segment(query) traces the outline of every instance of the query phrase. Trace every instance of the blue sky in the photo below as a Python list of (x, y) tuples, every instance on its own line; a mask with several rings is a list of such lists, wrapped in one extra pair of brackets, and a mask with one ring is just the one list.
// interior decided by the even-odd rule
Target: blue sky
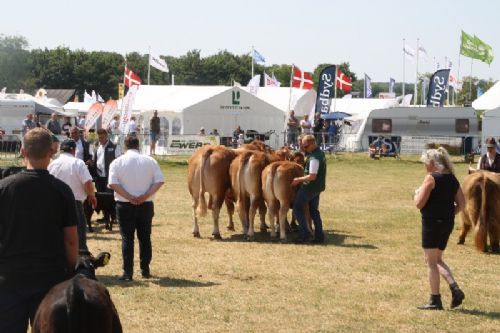
[[(1, 8), (0, 33), (8, 35), (23, 35), (28, 39), (32, 48), (52, 48), (62, 45), (75, 49), (114, 51), (123, 54), (134, 51), (146, 54), (150, 45), (157, 54), (179, 56), (193, 49), (201, 49), (203, 57), (225, 49), (236, 54), (248, 53), (253, 45), (266, 59), (268, 64), (295, 64), (305, 70), (311, 71), (320, 63), (350, 62), (352, 70), (361, 78), (365, 72), (375, 81), (388, 81), (390, 76), (401, 82), (403, 75), (402, 38), (415, 50), (417, 37), (428, 52), (428, 60), (419, 62), (420, 72), (434, 71), (435, 59), (442, 67), (446, 56), (453, 62), (452, 70), (457, 76), (461, 30), (474, 34), (493, 47), (495, 58), (490, 66), (475, 60), (471, 72), (478, 78), (500, 80), (500, 21), (497, 16), (500, 11), (500, 2), (479, 0), (473, 1), (430, 0), (408, 1), (383, 0), (379, 1), (360, 0), (356, 1), (318, 0), (313, 1), (257, 0), (249, 1), (213, 0), (209, 1), (95, 0), (78, 1), (68, 0), (22, 1), (3, 1)], [(460, 62), (460, 76), (469, 75), (471, 71), (471, 60), (462, 56)], [(415, 64), (406, 61), (406, 82), (413, 82), (415, 77)]]

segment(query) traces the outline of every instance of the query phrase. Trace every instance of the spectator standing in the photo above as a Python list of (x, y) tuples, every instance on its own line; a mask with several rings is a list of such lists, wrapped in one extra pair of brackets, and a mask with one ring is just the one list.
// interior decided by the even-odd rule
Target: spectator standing
[(119, 134), (119, 116), (117, 115), (115, 115), (111, 121), (108, 127), (109, 132), (114, 135)]
[(301, 133), (304, 134), (312, 134), (312, 127), (311, 123), (308, 118), (308, 115), (304, 115), (303, 119), (300, 121)]
[(240, 134), (242, 134), (244, 137), (244, 133), (245, 133), (243, 129), (238, 125), (236, 129), (233, 132), (233, 138), (236, 140), (238, 140)]
[(128, 281), (132, 280), (133, 274), (134, 242), (134, 234), (136, 230), (139, 244), (140, 267), (143, 278), (150, 278), (150, 264), (152, 257), (151, 230), (154, 213), (153, 196), (164, 183), (164, 178), (157, 162), (153, 158), (139, 154), (139, 139), (135, 136), (127, 136), (125, 140), (126, 152), (111, 163), (110, 170), (109, 186), (115, 191), (116, 209), (122, 240), (123, 274), (119, 280)]
[(39, 303), (51, 287), (66, 279), (73, 271), (77, 260), (78, 252), (77, 219), (74, 196), (68, 185), (49, 174), (47, 168), (53, 153), (51, 136), (45, 129), (33, 129), (24, 136), (21, 151), (28, 169), (0, 181), (0, 332), (27, 332), (28, 322), (32, 323)]
[(289, 146), (292, 145), (296, 145), (299, 132), (299, 122), (297, 118), (295, 116), (294, 110), (290, 110), (289, 117), (287, 123), (287, 143)]
[(204, 127), (200, 127), (200, 129), (198, 133), (198, 135), (204, 136), (205, 134), (206, 136), (205, 129)]
[(446, 149), (441, 147), (437, 149), (430, 149), (423, 153), (421, 159), (425, 166), (427, 174), (422, 184), (415, 192), (414, 202), (421, 213), (422, 231), (422, 246), (426, 261), (431, 294), (429, 302), (417, 308), (423, 310), (443, 310), (440, 292), (440, 275), (448, 281), (452, 296), (451, 309), (459, 306), (465, 297), (455, 280), (450, 269), (444, 261), (442, 257), (454, 225), (454, 217), (464, 208), (465, 200), (460, 185), (453, 172), (453, 167)]
[(151, 119), (150, 120), (150, 154), (155, 156), (155, 152), (156, 144), (159, 138), (160, 134), (160, 119), (158, 116), (158, 112), (155, 110)]
[(36, 127), (39, 127), (37, 128), (43, 127), (40, 121), (39, 120), (39, 116), (35, 114), (33, 118), (34, 124), (35, 122)]
[(64, 117), (65, 121), (63, 125), (62, 126), (62, 133), (69, 137), (70, 135), (70, 131), (72, 127), (72, 125), (69, 117)]
[(130, 135), (136, 135), (137, 129), (136, 119), (135, 116), (132, 116), (129, 121), (126, 127), (125, 134)]
[(76, 147), (76, 158), (82, 160), (85, 164), (89, 165), (92, 159), (92, 157), (90, 153), (90, 144), (85, 140), (83, 138), (81, 134), (81, 130), (80, 129), (76, 127), (72, 127), (70, 131), (70, 138), (75, 141)]
[(325, 189), (326, 185), (326, 160), (324, 152), (318, 146), (313, 135), (307, 134), (301, 140), (301, 148), (307, 156), (304, 166), (304, 176), (294, 178), (291, 185), (295, 186), (300, 185), (295, 197), (293, 207), (293, 211), (299, 223), (299, 237), (296, 243), (305, 243), (309, 241), (309, 232), (307, 227), (307, 223), (304, 210), (305, 205), (308, 204), (310, 216), (314, 224), (314, 236), (313, 243), (324, 243), (324, 235), (321, 216), (318, 207), (319, 207), (320, 195)]
[(36, 127), (37, 127), (35, 122), (33, 121), (34, 115), (30, 113), (29, 113), (26, 117), (22, 122), (21, 134), (23, 138), (24, 137), (28, 131), (33, 129)]
[[(107, 131), (104, 129), (100, 129), (97, 131), (98, 137), (98, 141), (97, 145), (94, 150), (93, 155), (93, 160), (90, 166), (94, 166), (96, 171), (97, 176), (95, 179), (95, 184), (98, 192), (111, 192), (108, 186), (108, 182), (109, 170), (110, 166), (114, 159), (120, 156), (121, 152), (120, 146), (115, 144), (109, 140)], [(105, 211), (103, 221), (109, 221), (109, 216)]]
[(323, 134), (322, 134), (324, 126), (324, 119), (321, 118), (321, 114), (322, 113), (319, 112), (315, 113), (314, 125), (313, 129), (317, 144), (320, 146), (324, 143), (323, 140)]
[(79, 128), (84, 129), (85, 127), (85, 116), (80, 116), (78, 122), (78, 126)]
[(62, 131), (61, 126), (59, 122), (58, 115), (54, 112), (53, 114), (52, 112), (51, 118), (47, 121), (46, 126), (46, 128), (54, 134), (56, 135), (60, 135)]
[(487, 150), (486, 154), (482, 155), (477, 164), (477, 170), (485, 170), (500, 173), (500, 155), (497, 151), (497, 147), (495, 139), (492, 137), (488, 137), (485, 141), (485, 146)]
[(75, 198), (77, 217), (77, 224), (79, 251), (81, 255), (89, 255), (86, 238), (86, 219), (83, 208), (83, 202), (87, 199), (94, 209), (97, 204), (94, 187), (91, 176), (84, 161), (75, 157), (77, 145), (73, 139), (66, 139), (60, 145), (60, 153), (59, 157), (51, 162), (48, 167), (49, 173), (66, 184), (70, 187)]

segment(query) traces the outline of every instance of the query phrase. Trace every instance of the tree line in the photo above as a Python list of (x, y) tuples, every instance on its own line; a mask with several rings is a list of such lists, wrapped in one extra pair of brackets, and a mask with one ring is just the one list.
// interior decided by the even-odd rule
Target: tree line
[[(7, 86), (8, 92), (17, 92), (21, 89), (33, 93), (39, 88), (54, 89), (75, 89), (81, 99), (84, 91), (96, 90), (104, 99), (118, 98), (118, 84), (123, 82), (125, 57), (117, 52), (73, 50), (63, 46), (52, 49), (29, 49), (29, 42), (25, 37), (0, 35), (0, 89)], [(171, 73), (165, 73), (152, 68), (150, 74), (150, 83), (154, 85), (172, 85), (172, 74), (176, 85), (232, 85), (236, 82), (246, 85), (251, 78), (251, 54), (236, 55), (226, 50), (220, 51), (216, 54), (205, 57), (201, 57), (201, 50), (194, 49), (179, 57), (161, 56), (168, 64)], [(283, 86), (290, 86), (291, 64), (275, 64), (268, 66), (255, 63), (255, 73), (273, 73)], [(149, 55), (136, 52), (126, 54), (127, 66), (140, 76), (145, 84), (147, 79)], [(364, 80), (358, 80), (356, 74), (351, 71), (349, 62), (344, 62), (339, 65), (339, 69), (352, 79), (352, 91), (363, 97)], [(388, 92), (389, 82), (372, 82), (372, 95), (376, 96), (381, 92)], [(485, 91), (492, 85), (492, 81), (479, 80), (473, 77), (474, 86), (470, 95), (475, 95), (478, 84)], [(314, 69), (313, 77), (316, 87), (322, 69), (331, 64), (320, 64)], [(459, 94), (458, 101), (470, 100), (469, 90), (463, 89), (467, 94)], [(413, 84), (407, 83), (405, 87), (405, 93), (413, 93)], [(397, 95), (401, 94), (403, 84), (399, 83), (395, 87)], [(345, 93), (338, 90), (338, 96), (342, 97)]]

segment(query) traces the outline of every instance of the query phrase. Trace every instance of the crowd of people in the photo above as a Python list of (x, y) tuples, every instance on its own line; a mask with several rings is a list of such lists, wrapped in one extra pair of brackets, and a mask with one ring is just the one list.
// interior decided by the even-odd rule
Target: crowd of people
[(304, 115), (300, 121), (295, 115), (294, 110), (291, 110), (288, 117), (286, 129), (286, 141), (288, 146), (293, 147), (298, 147), (298, 139), (300, 135), (310, 134), (314, 135), (317, 143), (320, 147), (335, 144), (339, 131), (340, 124), (333, 120), (324, 120), (319, 112), (315, 114), (313, 122), (309, 119), (309, 115)]

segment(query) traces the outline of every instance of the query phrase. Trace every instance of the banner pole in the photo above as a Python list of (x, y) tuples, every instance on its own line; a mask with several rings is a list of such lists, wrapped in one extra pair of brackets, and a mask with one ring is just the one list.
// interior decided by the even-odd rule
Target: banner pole
[(292, 63), (290, 78), (290, 82), (289, 97), (288, 109), (287, 118), (289, 113), (291, 109), (291, 102), (292, 90), (293, 76), (294, 66)]
[(418, 104), (418, 71), (419, 53), (419, 38), (417, 38), (416, 58), (416, 75), (414, 87), (414, 105), (417, 106)]
[(254, 47), (252, 44), (252, 49), (251, 56), (252, 60), (251, 67), (251, 78), (255, 77), (254, 76)]
[(148, 46), (148, 58), (149, 56), (148, 63), (148, 69), (147, 84), (150, 85), (150, 70), (151, 54), (151, 48), (152, 47)]
[(405, 38), (403, 38), (403, 53), (402, 51), (403, 57), (403, 72), (402, 89), (402, 95), (404, 99), (405, 93), (405, 50), (404, 52), (405, 44)]
[(471, 96), (472, 90), (472, 76), (473, 62), (473, 58), (471, 58), (471, 70), (470, 75), (469, 92), (469, 101), (471, 101), (472, 95)]
[(338, 67), (338, 65), (335, 65), (335, 73), (334, 88), (335, 86), (334, 93), (334, 112), (336, 112), (336, 107), (337, 91), (337, 83), (336, 85), (337, 79), (337, 74), (339, 70)]

